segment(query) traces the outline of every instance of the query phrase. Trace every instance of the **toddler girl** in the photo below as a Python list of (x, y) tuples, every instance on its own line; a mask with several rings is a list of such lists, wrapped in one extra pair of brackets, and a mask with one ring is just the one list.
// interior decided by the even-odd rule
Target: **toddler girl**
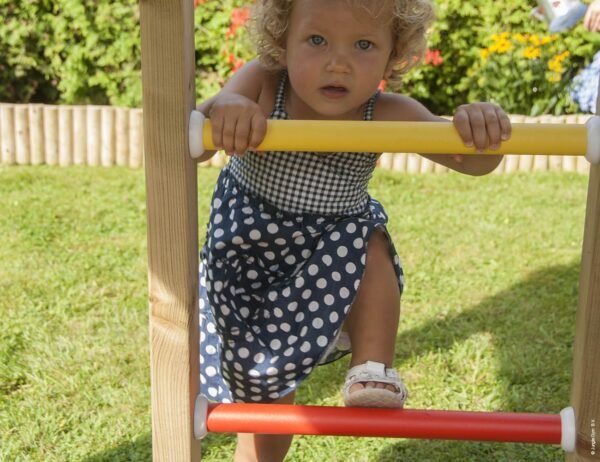
[[(294, 391), (316, 366), (353, 352), (343, 391), (344, 401), (347, 406), (402, 407), (408, 393), (393, 365), (404, 273), (386, 228), (387, 216), (381, 204), (368, 195), (368, 184), (380, 153), (256, 152), (266, 132), (266, 119), (302, 119), (444, 121), (407, 96), (376, 91), (382, 78), (394, 86), (418, 60), (425, 49), (425, 31), (433, 16), (430, 0), (257, 0), (254, 22), (258, 35), (259, 60), (252, 61), (236, 73), (218, 94), (198, 107), (212, 121), (214, 144), (232, 156), (219, 178), (213, 195), (206, 242), (201, 254), (201, 388), (210, 400), (219, 401), (293, 403)], [(495, 149), (510, 136), (510, 120), (499, 107), (485, 102), (458, 107), (452, 122), (466, 145)], [(239, 435), (235, 460), (282, 460), (291, 442), (291, 436)], [(461, 172), (480, 176), (496, 168), (502, 156), (487, 155), (463, 157), (450, 154), (430, 159)], [(208, 159), (213, 153), (205, 153), (200, 160)]]

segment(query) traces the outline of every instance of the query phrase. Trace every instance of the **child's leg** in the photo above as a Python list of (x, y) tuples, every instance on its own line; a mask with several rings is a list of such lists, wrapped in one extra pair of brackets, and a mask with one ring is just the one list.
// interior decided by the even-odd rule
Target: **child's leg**
[[(355, 300), (345, 323), (345, 328), (350, 336), (352, 348), (351, 366), (362, 364), (368, 361), (374, 361), (382, 363), (387, 367), (392, 367), (395, 345), (400, 313), (400, 293), (397, 278), (389, 251), (389, 241), (382, 231), (377, 230), (372, 235), (368, 243), (365, 271)], [(395, 392), (393, 385), (376, 384), (369, 382), (366, 386), (386, 387)], [(363, 388), (363, 384), (357, 383), (350, 388), (350, 392)]]
[[(282, 462), (292, 442), (293, 435), (282, 435), (260, 434), (239, 433), (236, 448), (234, 462)], [(274, 400), (273, 404), (293, 404), (295, 391), (278, 400)]]

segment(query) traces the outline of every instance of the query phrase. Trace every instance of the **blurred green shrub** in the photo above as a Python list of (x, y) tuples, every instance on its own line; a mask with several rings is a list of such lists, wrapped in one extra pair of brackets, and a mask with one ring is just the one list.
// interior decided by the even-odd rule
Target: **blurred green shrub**
[(140, 71), (139, 16), (136, 0), (124, 0), (118, 3), (107, 0), (36, 0), (21, 2), (10, 0), (0, 0), (0, 47), (3, 51), (0, 55), (0, 100), (12, 102), (44, 102), (109, 104), (132, 106), (139, 105), (141, 92)]

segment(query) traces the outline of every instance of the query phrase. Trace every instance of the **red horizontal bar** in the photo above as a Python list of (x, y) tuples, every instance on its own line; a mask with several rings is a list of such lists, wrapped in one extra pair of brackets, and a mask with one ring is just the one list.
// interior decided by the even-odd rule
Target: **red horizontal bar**
[(418, 410), (287, 405), (281, 404), (236, 404), (209, 404), (207, 418), (207, 428), (209, 432), (224, 432), (247, 433), (390, 437), (531, 443), (561, 444), (561, 420), (558, 414), (506, 413)]

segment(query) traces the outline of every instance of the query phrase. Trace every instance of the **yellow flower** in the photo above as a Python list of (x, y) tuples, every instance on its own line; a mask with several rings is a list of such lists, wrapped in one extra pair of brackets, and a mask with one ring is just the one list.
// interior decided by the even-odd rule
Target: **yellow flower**
[(554, 56), (548, 63), (548, 68), (553, 71), (558, 73), (562, 73), (566, 70), (565, 69), (562, 65), (562, 61), (563, 61), (570, 55), (570, 51), (566, 51)]
[(529, 42), (535, 46), (539, 46), (541, 45), (541, 41), (539, 37), (536, 35), (530, 35), (529, 38)]
[(554, 59), (553, 59), (548, 62), (548, 68), (553, 71), (558, 73), (562, 73), (565, 70), (560, 63), (561, 62)]
[(504, 32), (500, 34), (493, 34), (491, 37), (493, 41), (492, 45), (488, 49), (491, 54), (496, 53), (501, 54), (505, 53), (512, 48), (512, 43), (508, 39), (508, 32)]
[(557, 74), (555, 73), (546, 78), (550, 82), (555, 83), (559, 81), (560, 81), (560, 74)]
[(555, 35), (551, 35), (553, 36), (545, 36), (541, 39), (541, 43), (539, 44), (544, 45), (550, 43), (556, 40), (557, 36)]
[(526, 43), (527, 41), (527, 36), (523, 34), (519, 33), (517, 33), (513, 35), (513, 37), (517, 42), (522, 43)]
[(501, 40), (497, 45), (497, 50), (499, 54), (505, 53), (510, 50), (511, 50), (513, 46), (512, 43), (507, 40)]
[(540, 48), (536, 47), (528, 46), (523, 50), (522, 55), (527, 59), (535, 59), (540, 57), (541, 56), (541, 52)]
[(484, 49), (480, 49), (480, 57), (485, 60), (486, 59), (488, 58), (490, 54), (490, 50), (487, 48), (482, 48)]

